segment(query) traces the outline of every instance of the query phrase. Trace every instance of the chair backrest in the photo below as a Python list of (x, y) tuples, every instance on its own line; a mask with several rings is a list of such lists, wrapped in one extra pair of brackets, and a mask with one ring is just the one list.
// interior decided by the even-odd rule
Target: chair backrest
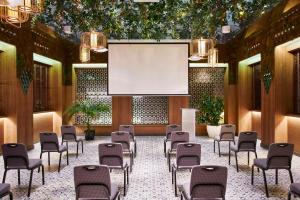
[(190, 167), (200, 165), (201, 157), (201, 145), (196, 143), (183, 143), (177, 145), (176, 160), (176, 165), (179, 167), (185, 167), (183, 166)]
[(236, 126), (233, 124), (225, 124), (221, 125), (221, 128), (220, 139), (234, 139), (236, 130)]
[(292, 158), (294, 150), (294, 144), (284, 143), (275, 143), (270, 145), (267, 158), (267, 162), (268, 168), (281, 168), (279, 167), (288, 168), (286, 167), (290, 168), (291, 166)]
[(75, 140), (77, 139), (76, 135), (76, 131), (75, 126), (69, 125), (62, 125), (61, 128), (62, 139), (65, 140)]
[(169, 124), (171, 125), (167, 125), (166, 128), (166, 137), (168, 140), (169, 138), (170, 140), (171, 132), (176, 131), (181, 131), (182, 129), (181, 125), (173, 124)]
[(122, 131), (129, 132), (129, 133), (131, 137), (132, 138), (136, 137), (135, 136), (134, 126), (132, 125), (120, 125), (119, 127), (119, 131)]
[(171, 150), (176, 150), (177, 146), (177, 144), (182, 143), (183, 143), (189, 142), (189, 134), (188, 132), (180, 131), (175, 131), (171, 132)]
[(26, 148), (24, 144), (10, 143), (6, 144), (3, 144), (2, 147), (2, 151), (3, 155), (4, 163), (5, 168), (28, 168), (29, 161), (27, 152)]
[(245, 131), (247, 132), (242, 132), (239, 134), (238, 143), (238, 149), (241, 150), (256, 150), (257, 138), (257, 132), (253, 131)]
[(57, 134), (52, 132), (41, 132), (40, 134), (40, 138), (41, 150), (44, 151), (57, 151), (59, 150), (59, 146)]
[(123, 165), (123, 151), (122, 144), (116, 143), (104, 143), (98, 145), (99, 155), (99, 161), (100, 165), (114, 166), (118, 166), (122, 167)]
[(121, 143), (123, 148), (123, 150), (130, 150), (130, 134), (128, 132), (120, 131), (115, 131), (117, 132), (112, 132), (111, 135), (111, 141), (114, 143)]
[(228, 171), (226, 167), (220, 166), (196, 166), (192, 169), (190, 187), (190, 191), (189, 191), (192, 198), (192, 199), (203, 198), (221, 198), (225, 199), (226, 189), (227, 185), (227, 181)]
[(111, 193), (111, 182), (109, 169), (107, 166), (99, 165), (101, 166), (93, 165), (85, 165), (81, 166), (78, 166), (74, 167), (74, 179), (76, 195), (76, 199), (81, 198), (105, 198), (110, 199)]

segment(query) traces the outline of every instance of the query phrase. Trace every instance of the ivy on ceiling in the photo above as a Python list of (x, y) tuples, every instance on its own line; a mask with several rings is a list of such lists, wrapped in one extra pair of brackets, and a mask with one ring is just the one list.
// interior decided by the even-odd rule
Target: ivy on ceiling
[[(45, 7), (44, 12), (37, 16), (37, 20), (52, 27), (59, 33), (66, 37), (77, 40), (82, 32), (93, 30), (103, 31), (109, 39), (115, 39), (185, 39), (198, 38), (199, 36), (220, 38), (221, 33), (220, 29), (222, 25), (230, 24), (233, 28), (231, 35), (232, 36), (256, 18), (275, 6), (281, 0), (205, 0), (194, 2), (187, 0), (162, 0), (158, 3), (135, 3), (131, 0), (122, 1), (116, 0), (45, 0)], [(63, 26), (70, 25), (72, 28), (72, 34), (68, 35), (63, 32)]]

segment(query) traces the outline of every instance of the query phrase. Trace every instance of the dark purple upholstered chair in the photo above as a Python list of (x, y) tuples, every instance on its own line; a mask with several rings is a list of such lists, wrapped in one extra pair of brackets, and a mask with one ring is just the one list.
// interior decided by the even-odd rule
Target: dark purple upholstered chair
[(230, 146), (232, 141), (235, 145), (235, 136), (236, 126), (232, 124), (223, 124), (225, 125), (221, 125), (221, 132), (219, 136), (214, 139), (214, 154), (215, 152), (215, 145), (216, 141), (218, 143), (219, 157), (221, 156), (220, 143), (221, 142), (228, 142), (229, 144), (229, 155), (230, 153)]
[(9, 199), (12, 200), (13, 200), (13, 195), (10, 191), (10, 184), (5, 183), (1, 183), (0, 186), (0, 198), (2, 198), (6, 196), (9, 196)]
[(123, 170), (124, 174), (124, 197), (126, 194), (126, 177), (127, 179), (127, 184), (129, 184), (129, 173), (128, 166), (126, 162), (124, 163), (123, 155), (123, 151), (122, 144), (116, 143), (102, 143), (104, 144), (99, 144), (98, 148), (99, 152), (99, 161), (100, 165), (104, 165), (108, 166), (110, 170), (115, 169), (119, 169)]
[(77, 144), (76, 158), (78, 158), (79, 144), (80, 143), (81, 143), (82, 151), (83, 154), (83, 139), (81, 138), (77, 138), (75, 126), (67, 125), (62, 125), (61, 128), (62, 140), (61, 145), (62, 143), (62, 146), (65, 141), (68, 149), (68, 142), (76, 142)]
[(166, 147), (168, 141), (171, 141), (171, 132), (174, 131), (181, 131), (182, 129), (181, 125), (173, 124), (169, 124), (171, 125), (167, 125), (166, 128), (166, 137), (164, 139), (164, 151), (165, 157), (167, 156)]
[[(237, 145), (231, 146), (230, 149), (232, 151), (235, 153), (236, 166), (237, 172), (239, 171), (238, 164), (237, 153), (240, 152), (247, 152), (248, 154), (248, 166), (250, 162), (250, 152), (254, 152), (256, 159), (257, 157), (256, 147), (257, 141), (257, 133), (253, 131), (248, 131), (246, 132), (241, 132), (239, 135), (238, 141)], [(230, 160), (231, 152), (229, 154), (229, 163), (230, 165)]]
[(181, 199), (193, 200), (194, 199), (221, 199), (225, 200), (226, 189), (227, 185), (227, 181), (228, 171), (226, 167), (220, 166), (195, 166), (192, 170), (190, 183), (187, 183), (183, 185), (181, 193)]
[(40, 134), (40, 140), (41, 148), (40, 159), (42, 159), (42, 154), (47, 152), (48, 154), (48, 166), (50, 166), (50, 152), (56, 152), (60, 154), (59, 163), (58, 172), (60, 172), (61, 162), (62, 153), (65, 152), (66, 152), (67, 156), (67, 166), (69, 163), (69, 159), (68, 150), (67, 146), (61, 145), (59, 144), (57, 135), (56, 134), (56, 133), (47, 132), (43, 132), (41, 133)]
[(115, 200), (120, 199), (120, 193), (119, 193), (117, 185), (111, 183), (109, 168), (106, 166), (89, 165), (85, 165), (83, 166), (78, 166), (74, 167), (74, 179), (76, 196), (76, 200), (81, 199), (100, 199)]
[(123, 148), (123, 153), (125, 154), (129, 154), (130, 158), (130, 171), (132, 171), (132, 165), (134, 164), (133, 157), (133, 153), (134, 155), (132, 148), (131, 150), (130, 139), (130, 134), (127, 132), (121, 131), (111, 132), (111, 141), (114, 143), (121, 143)]
[(122, 131), (129, 132), (130, 136), (130, 140), (134, 142), (134, 154), (136, 157), (137, 151), (137, 145), (136, 141), (135, 134), (134, 126), (132, 125), (120, 125), (119, 127), (119, 131)]
[(10, 170), (18, 170), (18, 184), (20, 185), (21, 180), (20, 179), (20, 171), (21, 169), (25, 169), (30, 170), (30, 177), (28, 191), (27, 197), (28, 196), (29, 198), (31, 189), (33, 172), (36, 168), (42, 167), (42, 184), (44, 185), (45, 181), (44, 180), (44, 167), (41, 159), (29, 159), (25, 145), (23, 144), (9, 143), (11, 144), (4, 144), (3, 143), (2, 148), (4, 163), (4, 169), (5, 167), (2, 183), (5, 183), (7, 171)]
[(190, 170), (195, 166), (200, 165), (201, 157), (201, 145), (196, 143), (183, 143), (177, 145), (176, 159), (176, 163), (173, 163), (172, 168), (172, 185), (174, 182), (175, 192), (175, 196), (177, 196), (177, 171), (181, 169), (190, 169)]
[(185, 143), (189, 142), (189, 134), (188, 132), (178, 131), (173, 131), (171, 134), (171, 143), (169, 151), (168, 149), (167, 157), (167, 161), (169, 168), (169, 172), (171, 172), (171, 155), (175, 155), (176, 153), (177, 145), (180, 143)]
[(265, 186), (266, 196), (269, 197), (268, 189), (265, 171), (269, 169), (275, 169), (275, 183), (278, 184), (278, 170), (280, 169), (284, 169), (289, 171), (289, 172), (291, 183), (293, 183), (293, 178), (292, 174), (291, 169), (292, 158), (294, 150), (294, 146), (293, 144), (283, 143), (276, 143), (270, 145), (267, 158), (263, 159), (254, 159), (254, 163), (252, 166), (251, 183), (253, 186), (254, 172), (254, 167), (257, 167), (258, 169), (262, 169), (263, 173), (264, 181)]
[(291, 200), (291, 196), (292, 194), (298, 197), (300, 197), (300, 183), (292, 183), (290, 186), (288, 196), (288, 200)]

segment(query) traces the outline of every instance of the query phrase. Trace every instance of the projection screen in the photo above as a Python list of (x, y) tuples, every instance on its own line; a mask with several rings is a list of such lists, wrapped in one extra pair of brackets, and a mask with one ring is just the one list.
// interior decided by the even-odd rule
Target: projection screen
[(110, 43), (108, 46), (109, 50), (108, 57), (108, 94), (111, 95), (188, 95), (188, 65), (189, 43)]

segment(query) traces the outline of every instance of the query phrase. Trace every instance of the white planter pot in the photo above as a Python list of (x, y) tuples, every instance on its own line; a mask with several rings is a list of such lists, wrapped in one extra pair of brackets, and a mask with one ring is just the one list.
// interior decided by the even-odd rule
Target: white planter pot
[(208, 135), (210, 138), (214, 138), (220, 135), (221, 130), (221, 126), (217, 126), (207, 125), (207, 129)]

